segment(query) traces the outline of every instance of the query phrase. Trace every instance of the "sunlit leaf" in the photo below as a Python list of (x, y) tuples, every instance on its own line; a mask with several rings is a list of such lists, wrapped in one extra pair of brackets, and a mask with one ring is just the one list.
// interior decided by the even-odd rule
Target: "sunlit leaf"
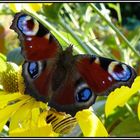
[(139, 101), (138, 108), (138, 117), (140, 121), (140, 103)]

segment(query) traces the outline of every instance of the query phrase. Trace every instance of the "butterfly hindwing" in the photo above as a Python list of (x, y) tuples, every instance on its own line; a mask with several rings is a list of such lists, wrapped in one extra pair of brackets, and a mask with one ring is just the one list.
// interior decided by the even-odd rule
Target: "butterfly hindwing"
[(35, 61), (47, 59), (56, 57), (57, 54), (60, 50), (61, 52), (61, 47), (59, 43), (46, 27), (45, 27), (38, 21), (32, 17), (22, 12), (20, 12), (15, 15), (14, 19), (10, 28), (15, 30), (18, 33), (22, 48), (22, 53), (26, 60), (29, 61)]
[(50, 91), (49, 93), (50, 84), (50, 80), (52, 75), (53, 70), (53, 65), (54, 63), (50, 60), (43, 60), (41, 61), (35, 61), (27, 62), (29, 61), (24, 62), (22, 72), (22, 76), (24, 77), (24, 81), (26, 89), (25, 93), (28, 94), (29, 94), (34, 97), (38, 100), (40, 100), (44, 102), (47, 102), (49, 99), (51, 95)]
[(53, 91), (53, 95), (50, 101), (49, 102), (49, 106), (53, 107), (54, 108), (58, 111), (63, 112), (65, 112), (72, 115), (73, 116), (80, 110), (88, 108), (95, 102), (96, 96), (89, 87), (85, 81), (76, 70), (75, 67), (71, 67), (68, 72), (67, 72), (64, 80), (60, 85), (58, 89), (54, 90)]
[(96, 56), (86, 55), (79, 55), (77, 56), (76, 57), (77, 61), (76, 64), (77, 70), (85, 80), (92, 90), (96, 95), (106, 95), (116, 88), (117, 88), (123, 85), (130, 86), (131, 86), (133, 81), (136, 76), (136, 73), (134, 69), (128, 65), (125, 64), (111, 59)]

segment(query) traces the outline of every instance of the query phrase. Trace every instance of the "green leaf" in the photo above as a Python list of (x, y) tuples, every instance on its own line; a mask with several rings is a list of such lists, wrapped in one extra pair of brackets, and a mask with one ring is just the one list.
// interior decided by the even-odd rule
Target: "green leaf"
[(134, 137), (138, 136), (136, 137), (140, 136), (140, 120), (139, 122), (138, 117), (132, 117), (128, 118), (124, 120), (118, 125), (117, 125), (113, 131), (112, 131), (110, 135), (113, 136), (117, 136), (126, 137), (124, 136), (130, 137)]
[(7, 56), (7, 61), (13, 62), (17, 64), (17, 65), (21, 65), (24, 60), (23, 56), (21, 54), (21, 48), (19, 47), (20, 48), (16, 48), (8, 53)]
[(1, 53), (0, 54), (0, 58), (4, 61), (6, 61), (6, 56)]
[(64, 3), (55, 3), (51, 5), (43, 5), (43, 9), (45, 13), (45, 15), (48, 19), (49, 17), (49, 20), (56, 21), (59, 19), (59, 15), (57, 14), (59, 14), (59, 10), (60, 10), (63, 4)]
[[(65, 49), (67, 47), (72, 43), (73, 46), (74, 44), (77, 49), (78, 50), (80, 50), (76, 52), (79, 52), (77, 53), (84, 52), (84, 50), (75, 39), (70, 33), (66, 32), (60, 31), (60, 34), (67, 38), (68, 40), (69, 42), (70, 40), (70, 44), (66, 44), (62, 39), (58, 38), (57, 38), (62, 46), (64, 46)], [(84, 42), (83, 41), (83, 43), (84, 43)]]
[(106, 100), (102, 100), (100, 101), (96, 101), (95, 104), (91, 105), (93, 106), (93, 110), (95, 111), (97, 116), (102, 116), (100, 115), (104, 114), (104, 112), (105, 104)]

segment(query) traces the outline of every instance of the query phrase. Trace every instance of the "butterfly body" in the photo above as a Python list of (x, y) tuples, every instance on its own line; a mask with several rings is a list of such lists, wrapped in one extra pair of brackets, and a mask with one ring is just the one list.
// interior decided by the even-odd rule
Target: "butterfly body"
[(83, 109), (88, 108), (94, 103), (97, 96), (107, 95), (114, 89), (123, 85), (131, 86), (133, 81), (136, 76), (135, 70), (129, 66), (123, 63), (114, 60), (93, 55), (73, 55), (72, 51), (73, 48), (71, 44), (67, 49), (63, 50), (59, 43), (55, 38), (50, 32), (49, 30), (45, 28), (42, 24), (32, 17), (22, 12), (16, 14), (11, 27), (13, 29), (18, 33), (22, 48), (21, 52), (25, 59), (23, 66), (22, 64), (23, 69), (22, 73), (26, 87), (25, 93), (29, 94), (39, 100), (44, 102), (48, 102), (49, 105), (54, 108), (58, 111), (68, 113), (74, 116), (76, 112)]

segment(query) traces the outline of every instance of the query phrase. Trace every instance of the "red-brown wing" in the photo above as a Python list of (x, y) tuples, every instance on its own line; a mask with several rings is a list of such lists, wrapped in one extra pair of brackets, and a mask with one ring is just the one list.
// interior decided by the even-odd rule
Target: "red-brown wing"
[(22, 53), (26, 60), (29, 61), (35, 61), (47, 59), (56, 57), (57, 54), (60, 50), (61, 52), (61, 47), (57, 40), (55, 38), (50, 32), (47, 28), (46, 28), (38, 21), (32, 17), (22, 12), (20, 12), (15, 15), (14, 19), (10, 28), (14, 30), (18, 33), (22, 48)]
[(131, 86), (133, 81), (136, 76), (136, 74), (135, 70), (131, 67), (123, 63), (111, 59), (100, 57), (87, 55), (81, 56), (83, 55), (78, 55), (80, 56), (76, 56), (76, 66), (77, 70), (85, 81), (86, 81), (89, 86), (96, 95), (106, 95), (113, 90), (123, 85)]
[[(134, 69), (127, 65), (123, 63), (113, 60), (105, 58), (87, 55), (83, 56), (84, 55), (80, 55), (75, 57), (75, 61), (72, 67), (70, 68), (69, 68), (63, 81), (57, 83), (57, 80), (56, 80), (57, 86), (53, 86), (58, 88), (54, 88), (53, 93), (49, 101), (49, 105), (57, 110), (57, 111), (64, 112), (71, 114), (73, 116), (75, 115), (77, 111), (88, 108), (94, 103), (97, 96), (110, 94), (109, 93), (114, 89), (123, 85), (131, 86), (131, 85), (133, 81), (136, 76)], [(56, 74), (61, 75), (61, 72)], [(64, 70), (57, 70), (62, 72)], [(54, 79), (57, 79), (56, 75)]]
[(53, 95), (51, 99), (50, 101), (49, 99), (49, 106), (53, 107), (54, 108), (58, 111), (63, 112), (65, 112), (72, 115), (73, 116), (78, 112), (76, 111), (82, 110), (88, 108), (95, 102), (96, 96), (92, 91), (84, 80), (80, 75), (75, 69), (74, 67), (71, 69), (70, 69), (66, 76), (65, 80), (63, 82), (59, 88), (54, 91), (53, 90)]

